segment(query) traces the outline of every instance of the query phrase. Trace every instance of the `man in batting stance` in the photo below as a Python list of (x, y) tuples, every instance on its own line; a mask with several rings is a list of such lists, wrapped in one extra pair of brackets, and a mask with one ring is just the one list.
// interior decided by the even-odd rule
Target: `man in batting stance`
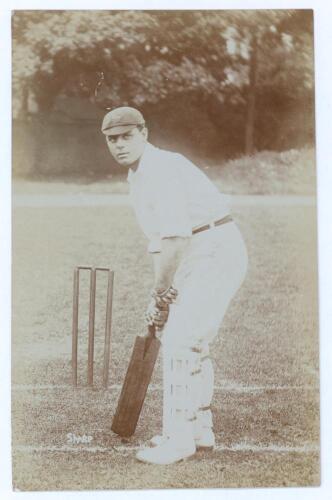
[(153, 256), (155, 276), (151, 300), (146, 313), (148, 323), (153, 324), (159, 329), (163, 355), (163, 435), (153, 437), (148, 447), (142, 449), (136, 454), (139, 460), (154, 464), (170, 464), (191, 456), (200, 448), (213, 448), (215, 443), (210, 405), (214, 387), (213, 367), (209, 355), (209, 345), (216, 336), (225, 313), (232, 299), (242, 283), (247, 270), (247, 253), (243, 239), (229, 212), (220, 193), (203, 172), (182, 155), (158, 149), (148, 142), (148, 133), (143, 116), (137, 109), (122, 106), (107, 113), (101, 126), (111, 154), (120, 165), (128, 169), (128, 181), (130, 185), (130, 196), (139, 224), (149, 241), (148, 250)]

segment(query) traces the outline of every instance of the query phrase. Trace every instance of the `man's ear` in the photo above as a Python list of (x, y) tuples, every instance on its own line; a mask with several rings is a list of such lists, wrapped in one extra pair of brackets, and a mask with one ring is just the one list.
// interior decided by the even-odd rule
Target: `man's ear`
[(142, 133), (145, 139), (147, 140), (148, 138), (148, 130), (145, 126), (142, 131)]

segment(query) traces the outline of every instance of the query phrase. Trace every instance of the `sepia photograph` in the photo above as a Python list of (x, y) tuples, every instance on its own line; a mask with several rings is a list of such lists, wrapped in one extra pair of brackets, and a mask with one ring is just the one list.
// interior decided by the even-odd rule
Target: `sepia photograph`
[(307, 9), (203, 10), (12, 10), (12, 288), (11, 385), (12, 487), (16, 492), (233, 488), (318, 487), (321, 483), (320, 456), (320, 390), (316, 155), (315, 120), (314, 10)]

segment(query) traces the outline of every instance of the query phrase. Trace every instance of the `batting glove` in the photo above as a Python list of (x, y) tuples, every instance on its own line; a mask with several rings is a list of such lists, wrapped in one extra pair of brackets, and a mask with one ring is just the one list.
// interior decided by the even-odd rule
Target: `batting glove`
[(160, 292), (161, 291), (152, 290), (151, 296), (155, 299), (158, 306), (165, 304), (172, 304), (176, 300), (178, 293), (178, 291), (171, 286), (165, 290)]
[(157, 305), (156, 301), (153, 297), (150, 302), (146, 311), (145, 317), (148, 325), (154, 325), (160, 329), (164, 326), (168, 318), (169, 310), (169, 305), (165, 303)]

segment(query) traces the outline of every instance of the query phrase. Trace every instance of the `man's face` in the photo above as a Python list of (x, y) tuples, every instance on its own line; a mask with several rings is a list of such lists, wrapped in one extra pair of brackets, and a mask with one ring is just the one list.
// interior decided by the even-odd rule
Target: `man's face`
[(110, 135), (106, 136), (107, 145), (111, 154), (120, 165), (129, 166), (137, 161), (141, 156), (144, 150), (147, 140), (147, 132), (146, 128), (139, 130), (136, 126), (135, 128), (125, 133), (117, 135)]

